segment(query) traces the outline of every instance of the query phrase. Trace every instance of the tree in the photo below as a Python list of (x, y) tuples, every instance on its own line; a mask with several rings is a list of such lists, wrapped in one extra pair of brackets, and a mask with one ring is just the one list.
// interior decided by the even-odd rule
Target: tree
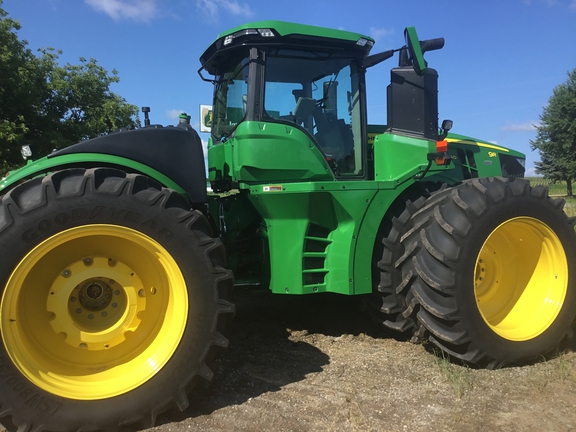
[(44, 156), (54, 149), (62, 148), (84, 139), (94, 138), (125, 126), (139, 126), (137, 106), (128, 104), (124, 98), (110, 91), (110, 85), (119, 82), (118, 72), (114, 70), (110, 74), (93, 59), (80, 58), (78, 66), (67, 63), (63, 66), (57, 64), (60, 52), (52, 48), (40, 49), (38, 57), (27, 46), (27, 41), (18, 39), (19, 22), (10, 18), (0, 6), (0, 163), (5, 171), (21, 163), (20, 149), (22, 145), (32, 145), (36, 156)]
[(573, 196), (572, 183), (576, 178), (576, 68), (568, 73), (568, 78), (566, 82), (554, 88), (553, 93), (540, 116), (540, 124), (537, 128), (537, 135), (535, 140), (530, 142), (533, 150), (539, 150), (541, 161), (535, 163), (537, 172), (554, 181), (567, 181), (567, 196)]

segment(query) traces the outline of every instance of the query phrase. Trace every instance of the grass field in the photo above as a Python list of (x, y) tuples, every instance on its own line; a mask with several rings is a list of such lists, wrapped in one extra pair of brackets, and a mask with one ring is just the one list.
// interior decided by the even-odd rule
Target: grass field
[(576, 216), (576, 197), (572, 197), (570, 198), (566, 197), (567, 190), (566, 187), (566, 182), (558, 182), (554, 183), (550, 180), (539, 177), (527, 177), (528, 180), (530, 180), (532, 186), (539, 185), (546, 185), (549, 189), (549, 193), (551, 196), (564, 198), (566, 200), (566, 204), (564, 208), (565, 212), (570, 216)]

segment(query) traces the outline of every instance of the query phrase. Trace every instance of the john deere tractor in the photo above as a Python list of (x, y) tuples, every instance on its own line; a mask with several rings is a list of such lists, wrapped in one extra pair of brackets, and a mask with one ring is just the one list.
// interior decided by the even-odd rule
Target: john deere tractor
[[(279, 295), (320, 295), (327, 292), (364, 297), (374, 318), (393, 333), (416, 342), (428, 341), (449, 356), (484, 368), (529, 361), (558, 349), (569, 337), (576, 312), (576, 221), (563, 214), (563, 201), (550, 199), (546, 187), (532, 187), (524, 178), (523, 154), (488, 142), (450, 133), (451, 121), (438, 122), (437, 72), (426, 64), (424, 53), (442, 48), (444, 39), (419, 40), (414, 27), (406, 28), (404, 46), (372, 55), (373, 39), (351, 32), (267, 20), (240, 26), (219, 35), (201, 56), (200, 76), (215, 86), (208, 153), (208, 174), (212, 192), (208, 195), (201, 138), (186, 122), (172, 127), (153, 125), (117, 132), (56, 151), (11, 173), (1, 182), (0, 229), (1, 330), (0, 363), (0, 419), (6, 426), (23, 431), (114, 431), (128, 427), (151, 427), (159, 413), (173, 406), (183, 410), (188, 404), (187, 393), (201, 382), (211, 381), (213, 360), (228, 346), (225, 330), (235, 312), (229, 296), (233, 285), (257, 285)], [(367, 124), (366, 71), (398, 54), (387, 89), (387, 125)]]

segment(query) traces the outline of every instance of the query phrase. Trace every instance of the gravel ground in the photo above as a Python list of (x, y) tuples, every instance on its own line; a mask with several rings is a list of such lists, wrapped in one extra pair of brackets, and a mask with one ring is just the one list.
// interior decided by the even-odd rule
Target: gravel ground
[(551, 360), (521, 367), (508, 367), (493, 371), (477, 370), (454, 364), (433, 353), (430, 347), (396, 340), (376, 328), (358, 306), (357, 299), (340, 296), (286, 297), (251, 291), (236, 291), (234, 300), (239, 307), (230, 338), (230, 348), (216, 366), (214, 381), (210, 387), (198, 390), (192, 397), (189, 409), (181, 413), (169, 412), (158, 418), (158, 426), (147, 431), (163, 432), (174, 431), (434, 431), (576, 431), (576, 355), (574, 347)]
[(507, 367), (494, 371), (474, 369), (450, 363), (427, 346), (396, 340), (377, 328), (360, 308), (357, 298), (326, 295), (300, 297), (276, 296), (260, 292), (236, 290), (234, 301), (238, 307), (230, 338), (230, 348), (216, 364), (214, 380), (211, 386), (197, 390), (191, 397), (189, 408), (183, 412), (168, 412), (158, 417), (157, 426), (147, 432), (222, 431), (502, 431), (508, 432), (576, 431), (576, 345), (552, 359), (521, 367)]

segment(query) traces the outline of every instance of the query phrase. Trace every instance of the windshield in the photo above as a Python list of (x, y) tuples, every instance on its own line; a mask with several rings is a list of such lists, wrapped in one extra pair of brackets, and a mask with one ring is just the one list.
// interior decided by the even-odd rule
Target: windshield
[[(306, 132), (317, 145), (335, 174), (339, 176), (363, 176), (361, 119), (360, 74), (356, 60), (348, 56), (331, 53), (280, 49), (270, 49), (264, 54), (265, 62), (253, 62), (252, 72), (264, 67), (265, 86), (257, 80), (252, 80), (257, 88), (248, 89), (249, 55), (244, 51), (244, 57), (227, 58), (226, 64), (221, 66), (221, 73), (216, 78), (213, 111), (212, 136), (214, 143), (226, 141), (233, 133), (240, 122), (247, 120), (288, 123)], [(255, 105), (250, 108), (247, 103)]]
[(244, 58), (236, 63), (233, 63), (230, 71), (216, 77), (213, 111), (213, 121), (211, 130), (213, 139), (217, 142), (224, 140), (230, 136), (238, 124), (242, 121), (246, 112), (247, 92), (248, 58)]
[(266, 61), (264, 104), (265, 110), (264, 119), (291, 122), (306, 130), (315, 140), (337, 175), (362, 175), (362, 151), (359, 86), (359, 76), (356, 65), (349, 57), (339, 57), (323, 53), (282, 50), (277, 50), (268, 54)]

